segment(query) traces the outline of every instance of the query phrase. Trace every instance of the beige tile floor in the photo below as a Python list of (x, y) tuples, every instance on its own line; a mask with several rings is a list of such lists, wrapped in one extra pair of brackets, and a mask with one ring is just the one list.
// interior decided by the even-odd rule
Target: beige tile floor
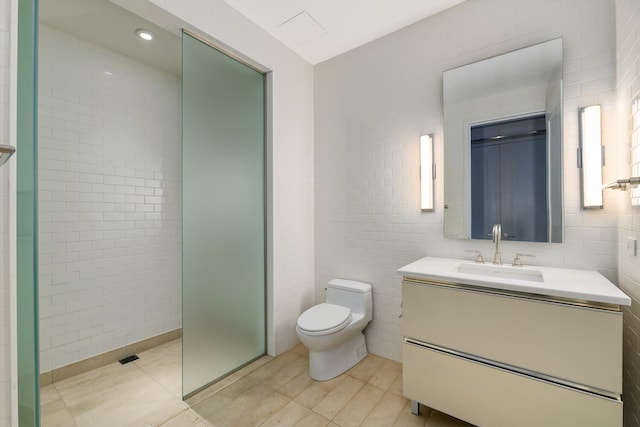
[(49, 385), (41, 389), (42, 427), (89, 426), (93, 427), (158, 426), (170, 427), (247, 426), (342, 426), (390, 427), (395, 426), (462, 427), (471, 425), (422, 406), (420, 416), (411, 415), (409, 401), (402, 396), (401, 367), (399, 363), (370, 354), (359, 364), (343, 375), (325, 382), (317, 382), (308, 377), (308, 358), (306, 349), (300, 345), (276, 358), (266, 356), (220, 381), (186, 401), (181, 400), (181, 341), (175, 340), (139, 354), (140, 359), (125, 365), (115, 363)]

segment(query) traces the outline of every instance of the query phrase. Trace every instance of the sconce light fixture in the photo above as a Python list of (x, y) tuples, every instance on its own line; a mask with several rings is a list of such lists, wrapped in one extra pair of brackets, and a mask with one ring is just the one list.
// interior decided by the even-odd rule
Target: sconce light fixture
[(603, 207), (602, 185), (603, 181), (602, 171), (602, 167), (604, 163), (604, 156), (601, 138), (601, 108), (599, 104), (594, 106), (584, 107), (579, 110), (579, 119), (580, 145), (578, 151), (578, 163), (581, 170), (581, 197), (583, 209), (598, 209)]
[(420, 174), (421, 196), (421, 211), (434, 211), (434, 190), (435, 168), (433, 157), (433, 135), (422, 135), (420, 138)]

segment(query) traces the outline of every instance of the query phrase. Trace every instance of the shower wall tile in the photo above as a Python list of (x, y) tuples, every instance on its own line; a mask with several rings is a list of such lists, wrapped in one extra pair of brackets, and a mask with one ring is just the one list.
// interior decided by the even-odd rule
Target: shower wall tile
[[(9, 163), (0, 168), (0, 425), (10, 425), (11, 405), (10, 336), (9, 330), (10, 326), (9, 281), (10, 268), (9, 263), (9, 214), (10, 210), (9, 197)], [(0, 2), (0, 144), (10, 144), (9, 133), (9, 78), (10, 70), (9, 66), (10, 36), (10, 2)], [(14, 162), (15, 156), (9, 162)]]
[(178, 77), (45, 25), (40, 25), (39, 129), (40, 319), (41, 373), (181, 327), (181, 190), (180, 81)]
[[(615, 44), (614, 5), (612, 0), (519, 0), (468, 0), (453, 8), (320, 64), (315, 67), (315, 202), (316, 303), (324, 300), (324, 287), (332, 277), (344, 277), (372, 283), (374, 290), (374, 319), (366, 332), (370, 352), (396, 360), (401, 360), (401, 277), (395, 272), (398, 268), (425, 255), (462, 258), (471, 258), (466, 249), (481, 250), (486, 258), (494, 251), (490, 242), (444, 239), (443, 234), (443, 183), (440, 172), (435, 182), (435, 212), (422, 214), (419, 205), (419, 169), (418, 140), (420, 134), (435, 133), (435, 161), (440, 169), (443, 161), (442, 73), (449, 69), (559, 37), (563, 37), (564, 69), (564, 185), (565, 243), (560, 244), (505, 242), (502, 249), (504, 259), (511, 259), (516, 252), (534, 254), (531, 264), (597, 269), (611, 280), (617, 281), (617, 202), (620, 192), (605, 192), (605, 208), (601, 211), (580, 210), (579, 173), (575, 161), (578, 138), (578, 108), (597, 103), (603, 106), (604, 143), (608, 156), (618, 151), (615, 129)], [(615, 167), (606, 167), (605, 180), (616, 180), (618, 172)]]
[[(640, 4), (637, 0), (616, 0), (616, 30), (617, 116), (618, 138), (622, 148), (617, 160), (618, 179), (638, 175), (640, 164), (636, 151), (640, 149), (640, 114), (638, 110), (640, 98)], [(624, 404), (624, 427), (640, 427), (640, 421), (640, 315), (640, 257), (630, 254), (626, 247), (628, 238), (640, 239), (640, 212), (637, 202), (638, 192), (637, 188), (624, 192), (619, 205), (619, 224), (617, 237), (619, 278), (620, 285), (625, 292), (632, 296), (632, 306), (624, 311), (623, 396)]]

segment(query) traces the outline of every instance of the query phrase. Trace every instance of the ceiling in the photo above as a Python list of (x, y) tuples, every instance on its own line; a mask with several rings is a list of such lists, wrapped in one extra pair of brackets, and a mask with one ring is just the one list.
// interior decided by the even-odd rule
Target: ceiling
[[(181, 75), (181, 41), (179, 37), (124, 9), (112, 3), (108, 0), (39, 0), (39, 7), (40, 20), (48, 25), (141, 61), (176, 75)], [(155, 39), (151, 42), (146, 42), (138, 38), (135, 34), (137, 28), (144, 28), (153, 32)]]
[[(247, 0), (223, 0), (312, 64), (321, 62), (395, 31), (464, 1), (459, 0)], [(49, 25), (126, 55), (140, 60), (176, 75), (181, 74), (181, 41), (177, 36), (137, 16), (107, 0), (40, 0), (39, 6), (40, 20)], [(133, 32), (140, 27), (150, 30), (157, 36), (152, 43), (141, 41)]]
[(312, 64), (316, 64), (367, 43), (460, 3), (465, 0), (268, 0), (223, 0)]

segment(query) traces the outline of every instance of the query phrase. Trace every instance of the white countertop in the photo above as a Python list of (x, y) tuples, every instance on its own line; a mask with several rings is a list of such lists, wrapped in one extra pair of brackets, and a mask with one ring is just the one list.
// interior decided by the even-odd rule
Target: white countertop
[(479, 264), (472, 261), (447, 258), (425, 257), (397, 270), (405, 276), (433, 280), (438, 280), (488, 288), (497, 289), (593, 302), (623, 305), (627, 306), (632, 304), (630, 298), (615, 285), (595, 270), (579, 270), (526, 265), (522, 267), (512, 267), (509, 263), (497, 267), (508, 275), (511, 271), (516, 274), (529, 272), (542, 275), (540, 281), (488, 276), (480, 274), (464, 273), (459, 271), (462, 264), (468, 264), (470, 269), (492, 269), (492, 263)]

